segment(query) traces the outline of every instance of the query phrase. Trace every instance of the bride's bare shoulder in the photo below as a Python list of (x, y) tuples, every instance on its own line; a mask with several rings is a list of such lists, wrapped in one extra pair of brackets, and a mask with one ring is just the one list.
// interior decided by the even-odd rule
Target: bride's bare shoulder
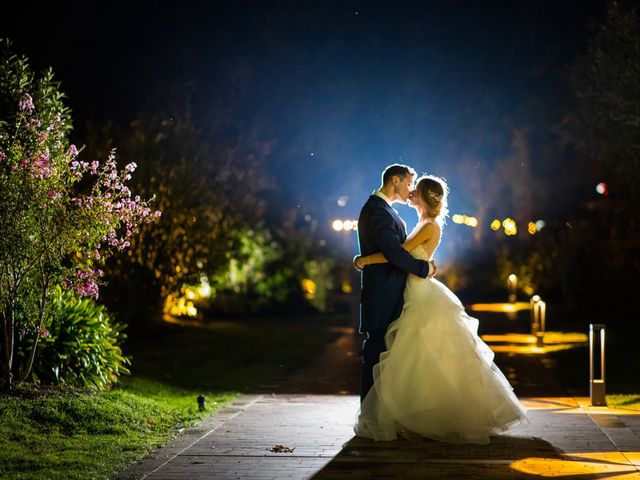
[(430, 238), (435, 234), (439, 234), (440, 228), (436, 223), (428, 220), (422, 222), (418, 226), (416, 236), (424, 240), (428, 240)]

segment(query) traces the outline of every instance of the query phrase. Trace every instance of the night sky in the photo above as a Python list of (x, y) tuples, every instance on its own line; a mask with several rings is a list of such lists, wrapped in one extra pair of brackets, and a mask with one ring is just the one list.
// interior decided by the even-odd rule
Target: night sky
[[(73, 109), (77, 136), (85, 122), (126, 121), (140, 111), (157, 111), (170, 115), (190, 102), (193, 118), (201, 127), (223, 124), (231, 136), (252, 130), (274, 146), (266, 162), (278, 184), (282, 198), (328, 225), (329, 219), (355, 217), (366, 197), (379, 183), (380, 170), (392, 162), (410, 163), (416, 170), (446, 176), (452, 190), (451, 211), (473, 214), (474, 202), (468, 187), (469, 177), (487, 178), (496, 161), (511, 152), (515, 130), (529, 132), (533, 170), (548, 168), (540, 158), (566, 99), (565, 69), (584, 49), (605, 11), (605, 1), (572, 1), (309, 2), (108, 2), (60, 3), (38, 8), (26, 4), (10, 15), (4, 13), (0, 36), (12, 38), (16, 51), (29, 57), (35, 67), (53, 66)], [(399, 207), (410, 225), (414, 211)], [(337, 198), (348, 196), (346, 207), (337, 206)]]

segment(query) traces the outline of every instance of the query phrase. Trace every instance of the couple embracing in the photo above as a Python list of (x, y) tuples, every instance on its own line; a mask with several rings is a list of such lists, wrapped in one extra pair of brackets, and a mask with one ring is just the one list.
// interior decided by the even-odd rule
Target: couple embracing
[[(386, 168), (382, 175), (382, 186), (371, 195), (363, 207), (358, 222), (358, 236), (361, 255), (354, 257), (354, 266), (362, 272), (362, 290), (360, 332), (364, 334), (361, 405), (355, 430), (357, 435), (379, 441), (418, 436), (454, 443), (489, 443), (489, 438), (516, 423), (526, 421), (526, 414), (505, 377), (493, 362), (494, 354), (477, 334), (478, 320), (467, 315), (459, 299), (443, 284), (434, 278), (437, 268), (432, 258), (440, 242), (447, 209), (448, 188), (443, 179), (428, 174), (416, 180), (416, 172), (408, 166), (395, 164)], [(418, 213), (418, 224), (407, 237), (404, 222), (391, 205), (396, 202), (408, 203)]]

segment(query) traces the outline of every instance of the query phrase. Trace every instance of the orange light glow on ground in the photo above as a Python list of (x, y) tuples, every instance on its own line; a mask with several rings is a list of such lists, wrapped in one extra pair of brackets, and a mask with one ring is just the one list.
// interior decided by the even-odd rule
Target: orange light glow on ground
[(508, 303), (482, 303), (472, 304), (469, 308), (473, 311), (505, 313), (511, 312), (515, 312), (523, 310), (530, 310), (531, 306), (530, 302), (522, 302)]
[[(586, 334), (575, 332), (545, 332), (543, 337), (545, 345), (575, 343), (586, 345), (588, 342), (588, 337)], [(491, 334), (483, 335), (482, 338), (485, 342), (519, 344), (536, 344), (537, 340), (536, 336), (528, 334), (510, 333), (506, 334)]]
[(497, 353), (530, 354), (542, 354), (586, 346), (588, 343), (588, 338), (586, 334), (574, 332), (545, 332), (543, 336), (543, 345), (537, 343), (538, 339), (535, 335), (511, 333), (499, 335), (493, 335), (489, 334), (481, 336), (482, 340), (486, 342), (493, 351)]
[[(542, 477), (565, 477), (576, 475), (589, 475), (588, 479), (592, 475), (605, 474), (607, 479), (623, 479), (638, 478), (640, 474), (634, 465), (629, 464), (630, 459), (626, 457), (627, 453), (614, 452), (560, 454), (560, 458), (547, 458), (531, 457), (515, 461), (509, 465), (513, 470)], [(627, 452), (637, 454), (640, 452)]]
[(489, 345), (492, 350), (496, 353), (529, 354), (540, 355), (552, 352), (566, 350), (576, 348), (576, 345), (570, 344), (565, 344), (563, 345), (551, 345), (539, 347), (534, 345)]
[(600, 406), (591, 406), (591, 401), (589, 397), (529, 397), (525, 398), (520, 398), (521, 403), (528, 411), (545, 410), (552, 410), (556, 413), (567, 414), (588, 414), (589, 416), (606, 415), (627, 416), (640, 417), (640, 413), (638, 411), (612, 407)]
[[(605, 429), (605, 434), (613, 444), (611, 449), (599, 451), (564, 450), (558, 450), (556, 455), (526, 457), (510, 463), (509, 467), (517, 472), (534, 475), (541, 477), (627, 479), (640, 477), (640, 439), (627, 427), (628, 432), (621, 437), (620, 434), (611, 437), (606, 431), (607, 426), (601, 422), (599, 418), (607, 419), (614, 418), (618, 424), (633, 425), (639, 414), (633, 411), (606, 407), (592, 407), (588, 397), (534, 397), (520, 399), (529, 412), (547, 411), (549, 415), (587, 415), (597, 425)], [(627, 417), (631, 420), (621, 420)], [(562, 423), (559, 416), (558, 421)]]

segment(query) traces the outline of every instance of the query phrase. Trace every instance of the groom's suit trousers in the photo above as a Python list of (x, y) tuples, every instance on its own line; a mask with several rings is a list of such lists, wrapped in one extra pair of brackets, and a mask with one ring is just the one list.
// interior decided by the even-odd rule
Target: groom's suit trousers
[(367, 332), (367, 337), (364, 341), (363, 346), (362, 357), (363, 367), (361, 379), (361, 386), (360, 393), (362, 402), (374, 383), (373, 374), (373, 367), (379, 362), (380, 354), (386, 350), (384, 339), (386, 331), (384, 330), (376, 330), (378, 331)]

